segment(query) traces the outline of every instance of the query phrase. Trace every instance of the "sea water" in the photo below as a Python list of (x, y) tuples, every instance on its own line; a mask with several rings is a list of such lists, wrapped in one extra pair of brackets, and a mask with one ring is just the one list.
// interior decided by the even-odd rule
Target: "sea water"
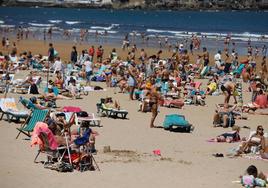
[[(15, 7), (0, 7), (0, 27), (4, 28), (8, 27), (13, 28), (17, 28), (20, 26), (38, 34), (39, 33), (38, 40), (43, 40), (42, 34), (45, 29), (47, 30), (51, 27), (53, 30), (53, 36), (55, 40), (61, 40), (63, 31), (67, 29), (72, 33), (72, 40), (75, 42), (79, 41), (80, 29), (86, 29), (91, 36), (87, 39), (89, 43), (95, 42), (102, 43), (106, 42), (121, 45), (123, 38), (128, 34), (130, 42), (142, 45), (144, 42), (140, 36), (147, 36), (149, 39), (149, 46), (157, 46), (160, 39), (164, 44), (164, 38), (168, 38), (169, 43), (173, 44), (184, 40), (192, 36), (193, 34), (199, 36), (204, 41), (201, 45), (205, 45), (212, 49), (222, 48), (224, 38), (229, 35), (236, 41), (236, 45), (240, 47), (246, 47), (250, 39), (252, 46), (258, 45), (260, 47), (268, 41), (268, 11), (181, 11), (149, 10), (119, 10), (97, 9), (56, 8), (37, 8)], [(107, 35), (106, 39), (94, 39), (96, 32), (100, 36)], [(246, 53), (246, 51), (241, 51), (241, 53)]]

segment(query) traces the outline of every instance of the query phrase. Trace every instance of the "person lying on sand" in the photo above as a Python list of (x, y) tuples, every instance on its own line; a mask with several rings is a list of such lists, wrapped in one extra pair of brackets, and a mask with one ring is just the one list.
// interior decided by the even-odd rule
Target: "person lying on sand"
[(44, 93), (44, 97), (50, 99), (71, 99), (73, 98), (66, 97), (62, 95), (59, 94), (59, 89), (57, 88), (52, 80), (49, 80), (49, 83), (47, 87), (45, 88)]
[[(236, 126), (233, 126), (232, 129), (232, 131), (224, 133), (220, 135), (215, 138), (210, 140), (210, 141), (217, 142), (228, 142), (226, 143), (236, 142), (241, 140), (239, 133), (240, 131), (240, 127)], [(243, 140), (245, 140), (244, 137)]]

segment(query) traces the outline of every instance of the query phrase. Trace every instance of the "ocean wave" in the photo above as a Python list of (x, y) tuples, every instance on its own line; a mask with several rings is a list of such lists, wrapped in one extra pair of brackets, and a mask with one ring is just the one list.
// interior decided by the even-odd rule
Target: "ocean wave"
[(0, 24), (4, 24), (4, 21), (0, 20)]
[(97, 26), (93, 26), (89, 27), (92, 29), (99, 30), (110, 30), (119, 26), (119, 24), (112, 24), (108, 27)]
[[(88, 32), (89, 33), (94, 33), (98, 32), (98, 34), (105, 34), (106, 31), (108, 34), (114, 34), (118, 33), (118, 31), (110, 30), (109, 31), (105, 30), (100, 30), (91, 29), (87, 30)], [(80, 30), (82, 30), (78, 28), (74, 28), (70, 30), (70, 32), (75, 33), (80, 33)]]
[(47, 29), (52, 28), (53, 32), (60, 31), (60, 28), (58, 27), (39, 27), (31, 26), (33, 27), (28, 27), (29, 31), (38, 31), (43, 32), (45, 30), (49, 30)]
[(14, 28), (16, 26), (14, 25), (0, 25), (1, 28)]
[(51, 23), (61, 23), (63, 21), (61, 20), (47, 20)]
[(28, 23), (29, 25), (39, 27), (51, 27), (55, 25), (53, 24), (47, 24), (33, 23)]
[(77, 24), (81, 22), (79, 21), (65, 21), (66, 24), (71, 25)]
[(164, 30), (150, 29), (145, 30), (150, 33), (170, 33), (175, 35), (178, 34), (193, 34), (191, 32), (181, 31), (176, 31), (168, 30)]

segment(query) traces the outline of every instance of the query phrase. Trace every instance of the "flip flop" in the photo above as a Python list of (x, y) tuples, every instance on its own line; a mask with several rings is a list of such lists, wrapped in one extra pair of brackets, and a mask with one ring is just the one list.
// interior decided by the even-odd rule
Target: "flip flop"
[(223, 157), (225, 156), (221, 153), (217, 153), (212, 155), (215, 157)]

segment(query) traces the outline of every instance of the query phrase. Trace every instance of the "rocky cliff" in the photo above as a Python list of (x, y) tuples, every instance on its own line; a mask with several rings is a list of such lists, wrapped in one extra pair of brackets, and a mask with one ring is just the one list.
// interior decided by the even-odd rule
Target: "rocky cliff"
[(28, 6), (51, 7), (68, 7), (91, 8), (103, 8), (126, 9), (158, 9), (181, 10), (241, 10), (247, 10), (252, 9), (256, 10), (263, 9), (268, 9), (268, 0), (115, 0), (107, 1), (101, 0), (93, 2), (93, 0), (87, 2), (92, 2), (90, 3), (85, 3), (86, 1), (75, 1), (67, 0), (69, 1), (59, 0), (48, 0), (44, 1), (32, 0), (0, 0), (0, 4), (3, 6)]

